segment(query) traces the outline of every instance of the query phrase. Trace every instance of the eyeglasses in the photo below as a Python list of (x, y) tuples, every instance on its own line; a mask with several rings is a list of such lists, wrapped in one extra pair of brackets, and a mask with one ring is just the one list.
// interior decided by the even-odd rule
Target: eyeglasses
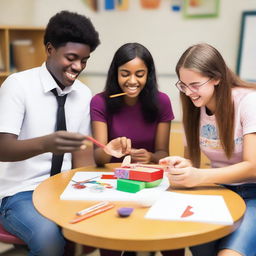
[(179, 80), (175, 85), (181, 92), (186, 93), (187, 88), (188, 89), (193, 92), (197, 92), (201, 86), (205, 85), (206, 84), (211, 80), (213, 79), (211, 78), (209, 79), (205, 82), (200, 84), (196, 83), (191, 85), (187, 85), (181, 81)]

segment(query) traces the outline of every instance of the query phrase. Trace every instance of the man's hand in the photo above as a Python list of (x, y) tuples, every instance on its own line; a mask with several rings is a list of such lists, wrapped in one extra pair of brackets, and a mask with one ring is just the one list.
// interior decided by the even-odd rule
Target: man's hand
[(83, 141), (85, 140), (86, 136), (83, 135), (78, 133), (74, 133), (66, 131), (57, 131), (52, 134), (42, 137), (43, 138), (43, 143), (44, 151), (47, 152), (51, 152), (55, 154), (60, 154), (68, 152), (72, 152), (77, 151), (83, 149), (84, 142)]

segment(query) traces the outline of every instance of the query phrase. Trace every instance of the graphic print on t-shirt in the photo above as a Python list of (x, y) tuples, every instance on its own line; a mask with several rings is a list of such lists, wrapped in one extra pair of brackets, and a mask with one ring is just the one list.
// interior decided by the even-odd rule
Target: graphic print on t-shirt
[(207, 125), (202, 126), (200, 132), (200, 144), (201, 146), (213, 149), (220, 149), (222, 148), (220, 142), (218, 132), (215, 126), (211, 124), (207, 124)]

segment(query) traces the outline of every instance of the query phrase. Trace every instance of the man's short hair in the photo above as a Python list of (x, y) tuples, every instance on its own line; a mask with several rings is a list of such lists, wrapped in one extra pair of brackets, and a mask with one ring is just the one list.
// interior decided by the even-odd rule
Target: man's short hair
[(85, 44), (89, 46), (91, 50), (91, 52), (95, 50), (98, 45), (100, 44), (99, 35), (95, 29), (90, 19), (84, 16), (74, 12), (65, 11), (61, 11), (53, 16), (49, 21), (45, 31), (44, 40), (45, 46), (49, 42), (56, 48), (64, 45), (69, 42), (75, 42)]

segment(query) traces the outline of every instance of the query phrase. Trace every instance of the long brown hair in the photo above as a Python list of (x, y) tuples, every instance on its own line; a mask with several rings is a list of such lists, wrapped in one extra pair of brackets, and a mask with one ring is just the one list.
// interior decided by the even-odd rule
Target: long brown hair
[[(234, 150), (234, 107), (232, 97), (232, 87), (251, 87), (256, 85), (254, 85), (244, 82), (229, 69), (220, 53), (213, 47), (207, 44), (197, 44), (190, 47), (183, 53), (176, 66), (176, 72), (179, 78), (180, 68), (192, 69), (207, 77), (211, 78), (215, 80), (219, 80), (219, 84), (215, 86), (216, 107), (215, 114), (221, 144), (227, 157), (230, 158)], [(180, 95), (183, 113), (183, 123), (186, 137), (189, 156), (195, 166), (200, 167), (199, 125), (200, 119), (200, 108), (195, 107), (190, 98), (181, 92)]]

